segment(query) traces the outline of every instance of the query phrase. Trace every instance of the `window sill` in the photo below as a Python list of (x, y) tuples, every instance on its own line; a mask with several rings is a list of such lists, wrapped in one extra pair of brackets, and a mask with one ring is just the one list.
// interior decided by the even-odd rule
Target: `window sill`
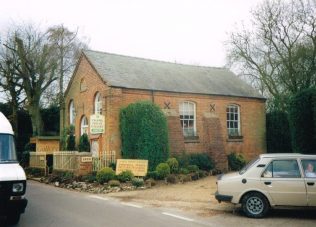
[(227, 142), (243, 142), (243, 136), (229, 136), (227, 140)]
[(199, 143), (200, 141), (199, 140), (199, 136), (186, 136), (188, 137), (184, 137), (184, 142), (187, 143)]

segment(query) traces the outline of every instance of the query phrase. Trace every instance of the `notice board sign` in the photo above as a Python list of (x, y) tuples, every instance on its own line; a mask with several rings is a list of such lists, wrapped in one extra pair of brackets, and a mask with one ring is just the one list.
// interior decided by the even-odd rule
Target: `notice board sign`
[(126, 170), (130, 170), (134, 175), (135, 176), (146, 176), (148, 168), (148, 160), (144, 160), (128, 159), (117, 159), (116, 166), (116, 173), (117, 175)]
[(105, 120), (104, 116), (99, 114), (95, 114), (90, 116), (90, 133), (93, 134), (97, 134), (104, 133), (105, 129)]

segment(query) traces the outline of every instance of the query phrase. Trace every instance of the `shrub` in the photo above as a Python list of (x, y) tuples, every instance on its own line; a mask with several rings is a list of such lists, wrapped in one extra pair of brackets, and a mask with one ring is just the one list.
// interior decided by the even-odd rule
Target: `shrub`
[(159, 175), (157, 171), (149, 171), (146, 176), (147, 179), (150, 179), (151, 178), (155, 180), (159, 180), (160, 179)]
[(169, 156), (169, 151), (168, 130), (167, 121), (165, 116), (158, 105), (152, 103), (152, 102), (145, 101), (131, 104), (120, 111), (120, 129), (122, 141), (122, 157), (132, 159), (144, 159), (149, 161), (149, 170), (154, 170), (157, 165), (162, 162), (165, 162)]
[(73, 125), (70, 125), (68, 129), (67, 130), (69, 135), (67, 141), (67, 150), (70, 151), (74, 151), (76, 149), (74, 132), (75, 129)]
[(106, 167), (97, 172), (96, 177), (97, 182), (99, 182), (101, 184), (105, 183), (111, 180), (115, 179), (115, 173), (113, 169), (108, 167)]
[(117, 180), (110, 180), (108, 183), (110, 187), (119, 187), (120, 186), (120, 182)]
[(246, 165), (246, 161), (242, 155), (241, 154), (237, 154), (233, 152), (234, 153), (229, 154), (228, 157), (228, 164), (230, 169), (234, 171), (237, 171), (244, 167)]
[(190, 173), (190, 171), (186, 168), (180, 168), (179, 172), (180, 174), (184, 174), (185, 175)]
[(25, 171), (26, 173), (35, 177), (45, 176), (44, 175), (44, 171), (45, 173), (44, 169), (33, 167), (29, 167), (25, 169)]
[(186, 168), (190, 163), (190, 156), (188, 155), (184, 152), (181, 154), (176, 156), (177, 161), (178, 159), (179, 167), (182, 168)]
[(266, 118), (267, 122), (266, 123), (267, 148), (267, 152), (270, 153), (288, 153), (292, 151), (291, 142), (291, 136), (289, 122), (287, 113), (279, 111), (273, 111), (275, 112), (267, 113)]
[(162, 179), (166, 178), (166, 176), (170, 174), (170, 168), (168, 164), (166, 163), (160, 163), (156, 168), (156, 170), (158, 174), (158, 176)]
[(190, 173), (197, 172), (199, 171), (199, 167), (196, 165), (189, 165), (187, 168)]
[(203, 170), (199, 170), (198, 172), (199, 178), (203, 178), (209, 175), (207, 171)]
[(300, 92), (296, 95), (292, 97), (290, 103), (289, 118), (291, 131), (292, 145), (293, 151), (295, 152), (307, 154), (316, 154), (316, 89), (314, 88), (312, 89), (307, 89)]
[(170, 168), (170, 172), (173, 173), (177, 173), (179, 168), (179, 164), (176, 158), (169, 158), (166, 163), (168, 164)]
[(190, 155), (190, 159), (189, 161), (190, 165), (194, 165), (198, 166), (199, 169), (209, 171), (214, 168), (214, 163), (210, 156), (208, 154), (204, 153), (199, 153), (197, 154), (192, 154)]
[(90, 183), (92, 183), (96, 181), (96, 176), (92, 174), (90, 175), (90, 174), (82, 177), (83, 182), (84, 181)]
[(122, 172), (117, 176), (117, 178), (120, 182), (124, 182), (131, 181), (134, 176), (132, 172), (130, 170), (126, 170)]
[(136, 187), (140, 187), (144, 186), (144, 180), (141, 178), (133, 178), (132, 181), (132, 185)]
[(170, 183), (174, 184), (177, 183), (178, 179), (177, 179), (176, 175), (172, 174), (170, 174), (166, 177), (166, 181), (169, 183)]
[(85, 132), (83, 135), (81, 135), (79, 142), (79, 147), (78, 145), (79, 152), (90, 152), (90, 144), (88, 136)]

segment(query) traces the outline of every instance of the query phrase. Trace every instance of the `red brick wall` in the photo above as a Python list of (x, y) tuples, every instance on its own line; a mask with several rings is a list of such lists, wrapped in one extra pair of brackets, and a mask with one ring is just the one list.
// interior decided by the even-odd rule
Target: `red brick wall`
[[(168, 116), (169, 123), (169, 133), (171, 152), (179, 152), (183, 149), (187, 152), (195, 153), (202, 152), (210, 152), (209, 148), (219, 137), (205, 136), (205, 132), (210, 132), (210, 125), (206, 125), (204, 115), (211, 112), (211, 105), (215, 106), (215, 110), (211, 113), (216, 115), (220, 125), (216, 124), (216, 126), (222, 129), (222, 136), (223, 152), (225, 156), (231, 152), (242, 153), (247, 159), (251, 159), (258, 154), (266, 152), (265, 131), (265, 104), (263, 100), (255, 99), (232, 97), (205, 95), (150, 91), (127, 89), (108, 87), (102, 80), (87, 60), (83, 57), (75, 73), (66, 97), (66, 123), (69, 124), (69, 110), (68, 106), (71, 99), (74, 100), (77, 113), (76, 118), (76, 137), (78, 142), (80, 130), (80, 123), (81, 117), (84, 113), (88, 118), (93, 112), (94, 95), (97, 91), (101, 92), (103, 99), (103, 109), (102, 113), (105, 117), (106, 126), (105, 132), (102, 136), (100, 145), (104, 151), (115, 150), (118, 158), (120, 154), (121, 144), (119, 126), (119, 112), (121, 108), (126, 106), (131, 103), (142, 100), (149, 100), (159, 105), (162, 109), (166, 109), (174, 113), (172, 116)], [(179, 104), (184, 101), (190, 101), (196, 103), (196, 124), (198, 139), (193, 141), (185, 140), (180, 132), (182, 131), (179, 120)], [(229, 140), (226, 127), (226, 106), (230, 104), (236, 104), (240, 105), (242, 140)], [(85, 92), (80, 91), (80, 81), (85, 78), (87, 88)], [(165, 103), (169, 103), (169, 110)]]

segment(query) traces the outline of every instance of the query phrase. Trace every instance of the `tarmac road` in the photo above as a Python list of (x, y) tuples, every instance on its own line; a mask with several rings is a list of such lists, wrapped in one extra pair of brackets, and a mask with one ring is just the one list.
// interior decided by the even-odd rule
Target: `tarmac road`
[[(27, 190), (27, 198), (29, 202), (25, 213), (21, 215), (20, 223), (16, 226), (27, 227), (94, 227), (102, 226), (111, 227), (134, 227), (151, 227), (170, 226), (174, 227), (181, 226), (193, 227), (210, 226), (266, 226), (270, 227), (275, 226), (316, 226), (316, 209), (310, 210), (273, 210), (266, 219), (250, 219), (243, 216), (238, 210), (234, 213), (229, 211), (217, 215), (209, 216), (197, 216), (191, 213), (187, 213), (177, 210), (168, 209), (163, 207), (150, 207), (141, 204), (127, 203), (102, 195), (96, 195), (62, 189), (32, 181), (28, 181)], [(3, 219), (0, 219), (0, 226), (3, 226)]]

